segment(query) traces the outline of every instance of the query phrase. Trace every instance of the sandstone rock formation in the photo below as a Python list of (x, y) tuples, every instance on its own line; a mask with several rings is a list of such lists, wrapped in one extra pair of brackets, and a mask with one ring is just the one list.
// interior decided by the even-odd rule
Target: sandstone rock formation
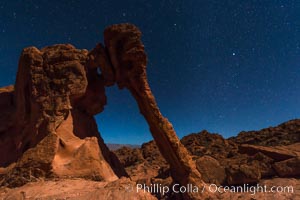
[(300, 175), (300, 157), (296, 157), (294, 158), (288, 159), (280, 162), (276, 162), (273, 166), (273, 167), (277, 174), (281, 177), (299, 177)]
[[(195, 133), (183, 137), (181, 141), (189, 151), (196, 162), (197, 168), (200, 172), (203, 180), (207, 183), (211, 183), (219, 185), (232, 185), (237, 186), (245, 184), (251, 185), (266, 182), (272, 182), (275, 177), (288, 178), (299, 178), (299, 166), (300, 140), (290, 140), (287, 145), (282, 145), (282, 138), (274, 133), (272, 138), (268, 138), (274, 146), (269, 146), (251, 145), (247, 144), (249, 140), (252, 141), (250, 136), (245, 139), (245, 145), (239, 134), (236, 138), (224, 139), (220, 134), (212, 134), (206, 131), (195, 134)], [(166, 185), (171, 185), (173, 180), (170, 180), (169, 167), (168, 163), (163, 159), (154, 141), (146, 143), (140, 148), (133, 149), (127, 148), (126, 153), (121, 155), (122, 149), (116, 150), (115, 152), (122, 162), (129, 158), (136, 161), (124, 165), (128, 174), (138, 182), (144, 182), (153, 183), (162, 182)], [(279, 134), (282, 133), (288, 138), (294, 138), (296, 132), (300, 130), (295, 128), (300, 122), (299, 118), (283, 124), (290, 124), (292, 127), (280, 125), (268, 129), (275, 130), (281, 129)], [(256, 131), (254, 137), (265, 138), (265, 134), (270, 134), (263, 129), (260, 131)], [(142, 171), (150, 172), (150, 176)], [(214, 199), (222, 198), (226, 194)], [(230, 198), (236, 198), (233, 194)], [(240, 143), (235, 143), (236, 139)], [(149, 166), (158, 166), (152, 168)], [(246, 132), (241, 133), (243, 136)]]
[(253, 144), (263, 146), (272, 146), (287, 145), (292, 144), (298, 142), (300, 142), (300, 125), (299, 120), (291, 120), (289, 121), (281, 124), (275, 127), (271, 127), (263, 129), (259, 131), (251, 131), (247, 132), (243, 131), (236, 137), (229, 138), (229, 140), (239, 144), (243, 143), (244, 144)]
[(214, 183), (218, 185), (222, 185), (225, 181), (226, 178), (225, 167), (222, 166), (219, 162), (219, 161), (214, 158), (210, 156), (202, 156), (196, 160), (197, 169), (199, 170), (202, 175), (203, 180), (207, 183)]
[[(133, 149), (126, 147), (124, 147), (115, 151), (116, 154), (120, 160), (122, 164), (126, 169), (127, 173), (130, 174), (130, 178), (134, 181), (138, 183), (144, 183), (148, 185), (156, 183), (161, 180), (170, 177), (170, 173), (169, 166), (165, 159), (161, 155), (154, 141), (152, 141), (142, 145), (142, 147)], [(172, 179), (164, 180), (164, 185), (172, 185)]]
[(276, 161), (280, 161), (289, 159), (297, 156), (299, 154), (286, 148), (280, 146), (270, 147), (259, 146), (244, 144), (243, 144), (239, 146), (239, 152), (243, 154), (254, 155), (260, 152)]
[[(11, 187), (20, 186), (26, 183), (40, 178), (63, 177), (83, 177), (98, 180), (112, 181), (125, 174), (117, 160), (107, 148), (99, 134), (93, 115), (97, 112), (101, 112), (106, 102), (104, 91), (104, 83), (87, 75), (85, 64), (88, 58), (88, 50), (79, 50), (71, 45), (53, 45), (40, 50), (34, 47), (24, 48), (19, 61), (19, 67), (15, 87), (1, 88), (2, 107), (7, 117), (0, 120), (6, 126), (1, 128), (1, 149), (0, 167), (6, 167), (10, 164), (15, 165), (3, 175), (2, 185), (7, 185)], [(93, 90), (96, 83), (97, 87)]]
[[(20, 186), (34, 179), (60, 177), (82, 177), (99, 180), (110, 181), (117, 180), (117, 176), (127, 175), (116, 158), (108, 149), (96, 130), (96, 126), (92, 116), (102, 111), (106, 103), (105, 86), (110, 86), (117, 82), (119, 88), (128, 88), (136, 100), (142, 113), (149, 124), (152, 133), (160, 151), (170, 165), (173, 179), (183, 185), (190, 183), (202, 185), (201, 176), (188, 152), (180, 142), (170, 122), (160, 113), (147, 81), (146, 72), (147, 57), (140, 39), (141, 33), (136, 27), (130, 24), (121, 24), (108, 27), (104, 30), (105, 47), (100, 43), (91, 51), (77, 49), (71, 45), (57, 45), (46, 47), (40, 50), (34, 47), (24, 49), (20, 58), (15, 90), (11, 88), (4, 88), (2, 93), (5, 105), (5, 114), (13, 110), (6, 120), (11, 119), (12, 123), (3, 128), (1, 145), (7, 147), (2, 151), (5, 156), (1, 158), (0, 163), (2, 167), (10, 166), (3, 171), (1, 185), (7, 185), (11, 187)], [(83, 122), (78, 121), (83, 118)]]

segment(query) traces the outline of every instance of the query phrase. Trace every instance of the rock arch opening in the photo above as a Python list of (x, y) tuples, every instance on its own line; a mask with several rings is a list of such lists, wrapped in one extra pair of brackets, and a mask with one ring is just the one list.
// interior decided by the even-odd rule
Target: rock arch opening
[[(161, 113), (157, 105), (148, 83), (146, 70), (147, 58), (141, 38), (141, 33), (137, 27), (131, 24), (118, 24), (107, 27), (104, 31), (104, 45), (99, 44), (91, 51), (77, 49), (69, 44), (64, 45), (60, 44), (39, 49), (32, 47), (24, 49), (21, 55), (15, 89), (10, 91), (15, 98), (16, 105), (11, 116), (13, 123), (5, 128), (4, 135), (10, 135), (7, 140), (0, 141), (0, 146), (7, 146), (3, 151), (3, 155), (14, 149), (10, 153), (16, 155), (13, 159), (5, 157), (0, 159), (0, 165), (18, 160), (17, 164), (12, 168), (5, 181), (14, 186), (25, 184), (28, 176), (28, 166), (34, 163), (38, 170), (42, 170), (44, 176), (50, 177), (61, 176), (89, 178), (95, 180), (113, 181), (122, 176), (128, 176), (116, 157), (107, 147), (99, 134), (94, 115), (102, 112), (107, 102), (105, 88), (116, 84), (119, 89), (127, 89), (137, 103), (138, 108), (148, 125), (151, 133), (162, 155), (170, 166), (172, 178), (181, 185), (193, 184), (201, 187), (203, 183), (200, 174), (197, 170), (194, 162), (186, 149), (179, 140), (171, 124)], [(20, 174), (13, 182), (9, 182), (10, 174)], [(25, 115), (24, 110), (30, 104), (30, 116)], [(50, 94), (62, 95), (66, 98), (54, 98)], [(48, 87), (44, 80), (50, 80), (53, 87)], [(185, 194), (192, 198), (196, 195), (203, 195), (200, 193), (195, 194)], [(29, 89), (24, 92), (23, 85), (30, 85)], [(29, 138), (34, 138), (32, 143), (25, 143)], [(27, 94), (29, 102), (23, 102)], [(26, 152), (21, 151), (28, 148)]]
[(104, 111), (94, 116), (96, 120), (98, 127), (100, 133), (105, 142), (111, 144), (128, 144), (139, 145), (146, 141), (153, 140), (148, 125), (140, 113), (136, 103), (134, 99), (128, 90), (119, 90), (116, 85), (105, 88), (107, 99), (107, 103), (104, 108)]

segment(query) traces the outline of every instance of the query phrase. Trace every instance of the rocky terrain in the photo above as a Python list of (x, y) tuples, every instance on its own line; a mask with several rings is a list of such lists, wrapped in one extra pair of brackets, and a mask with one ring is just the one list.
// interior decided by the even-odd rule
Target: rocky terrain
[(111, 150), (113, 150), (111, 151), (119, 149), (123, 147), (135, 148), (139, 148), (141, 146), (139, 145), (125, 144), (120, 144), (110, 143), (106, 143), (107, 147)]
[[(272, 128), (264, 129), (257, 132), (242, 132), (237, 137), (226, 139), (217, 134), (212, 134), (205, 131), (187, 136), (180, 141), (171, 123), (161, 113), (149, 86), (146, 73), (147, 57), (141, 38), (141, 33), (138, 28), (131, 24), (119, 24), (107, 27), (104, 31), (104, 44), (98, 43), (93, 50), (78, 49), (69, 44), (58, 44), (42, 48), (30, 47), (23, 49), (19, 61), (18, 71), (15, 84), (0, 89), (0, 143), (1, 147), (0, 168), (0, 199), (146, 199), (253, 199), (253, 195), (247, 192), (231, 193), (212, 192), (208, 190), (210, 185), (221, 186), (238, 186), (244, 184), (287, 184), (295, 186), (294, 193), (260, 193), (254, 198), (295, 199), (299, 197), (299, 120), (293, 120)], [(105, 88), (115, 84), (121, 89), (128, 89), (136, 101), (141, 113), (147, 122), (154, 140), (144, 144), (139, 148), (124, 147), (112, 152), (104, 142), (98, 130), (94, 115), (102, 112), (106, 103)], [(147, 190), (148, 186), (158, 185), (170, 188), (176, 184), (181, 187), (191, 186), (203, 189), (196, 192), (184, 192)]]
[[(253, 185), (266, 182), (274, 184), (283, 181), (295, 181), (295, 186), (298, 186), (297, 194), (299, 197), (300, 159), (300, 119), (295, 119), (274, 127), (263, 129), (259, 131), (242, 132), (235, 137), (224, 139), (221, 135), (212, 133), (205, 131), (188, 135), (182, 138), (181, 142), (189, 151), (196, 163), (197, 168), (200, 172), (203, 180), (207, 183), (212, 183), (218, 185), (236, 186), (246, 184)], [(158, 183), (169, 185), (175, 184), (170, 176), (169, 165), (160, 154), (154, 140), (142, 145), (141, 148), (130, 148), (124, 147), (115, 151), (130, 177), (135, 181), (145, 183), (148, 185)], [(160, 193), (156, 196), (161, 197)]]

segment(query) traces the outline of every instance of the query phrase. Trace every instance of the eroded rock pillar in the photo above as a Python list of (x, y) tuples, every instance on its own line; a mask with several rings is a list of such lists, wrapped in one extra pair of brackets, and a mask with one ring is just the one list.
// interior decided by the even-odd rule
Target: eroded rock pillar
[[(147, 57), (141, 39), (141, 33), (135, 25), (127, 24), (120, 24), (116, 25), (113, 25), (105, 29), (104, 34), (105, 43), (115, 74), (115, 78), (119, 88), (121, 89), (125, 87), (129, 90), (137, 102), (141, 113), (145, 118), (150, 128), (153, 137), (162, 155), (170, 165), (173, 179), (182, 185), (195, 184), (201, 187), (203, 183), (200, 174), (197, 170), (195, 164), (185, 147), (181, 143), (176, 134), (171, 123), (162, 115), (157, 105), (148, 83), (147, 78), (146, 71)], [(202, 196), (199, 192), (198, 194), (187, 194), (188, 199), (189, 198), (197, 199), (199, 195)]]

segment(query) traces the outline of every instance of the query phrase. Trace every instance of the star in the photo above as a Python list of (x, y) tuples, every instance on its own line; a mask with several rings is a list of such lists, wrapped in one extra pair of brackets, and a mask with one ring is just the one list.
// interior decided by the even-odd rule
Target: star
[(237, 54), (234, 52), (231, 54), (234, 56)]

